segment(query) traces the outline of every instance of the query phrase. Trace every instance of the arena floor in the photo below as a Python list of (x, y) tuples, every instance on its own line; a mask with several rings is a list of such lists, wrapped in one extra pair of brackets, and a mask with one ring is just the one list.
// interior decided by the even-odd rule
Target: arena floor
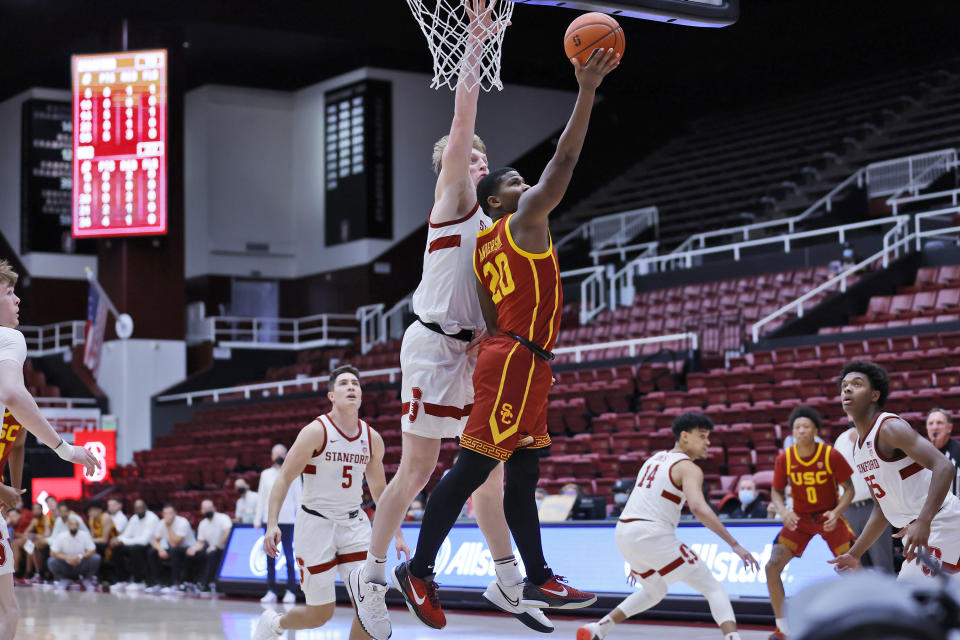
[[(73, 592), (42, 588), (16, 588), (22, 614), (17, 639), (33, 640), (205, 640), (209, 639), (246, 640), (250, 638), (263, 607), (256, 602), (230, 599)], [(448, 627), (442, 631), (430, 630), (418, 623), (403, 609), (392, 609), (394, 640), (415, 640), (441, 638), (463, 640), (531, 638), (540, 636), (530, 631), (511, 618), (489, 614), (448, 613)], [(663, 625), (629, 622), (616, 630), (607, 638), (673, 638), (719, 640), (719, 629), (711, 625)], [(291, 632), (284, 636), (288, 640), (347, 640), (352, 613), (349, 607), (339, 606), (333, 619), (321, 629)], [(572, 639), (583, 620), (559, 616), (555, 618), (556, 630), (550, 637)], [(742, 640), (759, 640), (768, 638), (770, 630), (741, 630)]]

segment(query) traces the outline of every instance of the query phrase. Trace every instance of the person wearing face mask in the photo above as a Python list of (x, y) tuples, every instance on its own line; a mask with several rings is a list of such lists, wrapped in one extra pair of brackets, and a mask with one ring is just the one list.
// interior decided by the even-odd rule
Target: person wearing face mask
[(67, 530), (62, 532), (55, 536), (50, 546), (51, 556), (48, 565), (50, 570), (58, 581), (60, 589), (65, 589), (72, 580), (82, 579), (85, 588), (89, 590), (94, 588), (91, 581), (95, 576), (100, 566), (101, 558), (96, 552), (96, 547), (88, 532), (80, 530), (79, 523), (75, 520), (70, 520), (67, 524)]
[(234, 515), (234, 522), (241, 524), (253, 524), (256, 513), (259, 496), (258, 492), (250, 490), (248, 483), (244, 478), (237, 478), (235, 482), (235, 488), (238, 497), (236, 503)]
[(199, 585), (200, 592), (209, 592), (214, 584), (222, 556), (233, 525), (229, 517), (225, 514), (216, 511), (214, 503), (208, 499), (201, 502), (201, 510), (203, 517), (197, 528), (197, 542), (186, 550), (187, 572), (192, 584)]
[(121, 535), (110, 541), (110, 547), (113, 551), (113, 561), (116, 566), (119, 582), (111, 587), (111, 590), (139, 590), (144, 588), (147, 569), (147, 552), (159, 520), (156, 514), (148, 510), (146, 504), (141, 498), (134, 503), (134, 514), (129, 519)]
[(767, 507), (765, 502), (759, 498), (757, 487), (752, 476), (744, 475), (738, 481), (736, 495), (725, 501), (723, 512), (730, 518), (767, 518)]
[[(286, 564), (288, 583), (287, 589), (282, 598), (283, 603), (292, 605), (296, 600), (297, 580), (294, 572), (293, 541), (294, 524), (302, 496), (302, 478), (298, 476), (290, 485), (279, 513), (278, 522), (281, 533), (281, 542)], [(270, 453), (274, 465), (260, 473), (257, 506), (253, 522), (254, 528), (259, 528), (265, 524), (269, 497), (287, 454), (287, 448), (281, 444), (275, 444)], [(278, 599), (275, 573), (276, 559), (268, 555), (266, 560), (268, 589), (260, 601), (265, 604), (275, 603)]]
[(424, 513), (423, 502), (416, 498), (411, 504), (407, 512), (406, 520), (411, 521), (421, 521)]

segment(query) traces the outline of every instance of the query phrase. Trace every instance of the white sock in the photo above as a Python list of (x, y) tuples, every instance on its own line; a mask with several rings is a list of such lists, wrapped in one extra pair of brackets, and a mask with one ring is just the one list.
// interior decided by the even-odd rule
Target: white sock
[(507, 557), (495, 560), (495, 570), (498, 581), (505, 586), (514, 586), (523, 582), (523, 578), (519, 571), (517, 560), (513, 554)]
[(282, 616), (277, 613), (273, 619), (271, 624), (271, 628), (274, 633), (278, 635), (282, 635), (283, 629), (281, 623)]
[(732, 632), (724, 635), (724, 640), (741, 640), (741, 638), (738, 632)]
[(612, 629), (615, 624), (612, 620), (609, 615), (605, 615), (597, 624), (597, 635), (602, 638)]
[(377, 557), (368, 551), (364, 566), (361, 573), (361, 578), (368, 582), (374, 582), (382, 585), (386, 585), (385, 565), (386, 561), (386, 557)]
[(776, 618), (776, 625), (779, 631), (786, 635), (789, 635), (789, 632), (786, 620), (785, 618)]

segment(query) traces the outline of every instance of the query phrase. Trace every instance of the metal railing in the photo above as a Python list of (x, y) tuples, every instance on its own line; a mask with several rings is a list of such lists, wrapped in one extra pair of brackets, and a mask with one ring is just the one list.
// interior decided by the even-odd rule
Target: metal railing
[[(885, 268), (889, 265), (891, 255), (895, 258), (900, 257), (901, 251), (908, 252), (912, 241), (916, 241), (916, 249), (921, 250), (921, 240), (925, 237), (935, 237), (947, 232), (955, 233), (960, 231), (960, 227), (954, 226), (926, 231), (921, 231), (921, 221), (935, 217), (960, 213), (960, 207), (916, 214), (914, 223), (916, 229), (913, 233), (909, 233), (910, 216), (896, 216), (903, 221), (887, 232), (884, 237), (883, 248), (869, 257), (853, 265), (753, 324), (751, 328), (751, 338), (754, 343), (759, 341), (761, 328), (783, 315), (795, 310), (797, 317), (802, 317), (804, 312), (804, 303), (820, 293), (828, 290), (838, 284), (841, 292), (846, 292), (847, 278), (868, 268), (878, 262)], [(956, 243), (956, 236), (952, 239)]]
[(602, 266), (596, 266), (561, 272), (560, 274), (561, 280), (586, 276), (580, 283), (580, 310), (579, 314), (580, 324), (586, 324), (603, 311), (609, 308), (610, 302), (606, 289), (606, 268)]
[(634, 357), (639, 354), (638, 349), (644, 345), (676, 341), (689, 341), (688, 350), (693, 351), (699, 349), (698, 336), (694, 333), (678, 333), (659, 336), (630, 339), (558, 348), (554, 350), (554, 355), (574, 354), (575, 362), (579, 363), (583, 361), (583, 354), (588, 352), (613, 348), (628, 347), (628, 357)]
[(384, 342), (382, 325), (383, 323), (382, 318), (385, 306), (383, 303), (369, 305), (360, 307), (356, 311), (356, 316), (360, 329), (361, 354), (367, 354), (374, 344)]
[(887, 196), (894, 198), (909, 191), (916, 195), (919, 189), (924, 188), (948, 171), (957, 167), (957, 153), (955, 149), (949, 148), (870, 164), (866, 169), (866, 180), (868, 196), (872, 198)]
[[(923, 247), (923, 240), (929, 238), (936, 238), (952, 244), (958, 244), (960, 227), (955, 224), (955, 219), (960, 213), (960, 207), (955, 206), (950, 208), (934, 210), (916, 214), (914, 220), (915, 229), (914, 234), (916, 251), (921, 251)], [(945, 217), (949, 217), (945, 225), (940, 225), (932, 229), (923, 230), (923, 223)]]
[(38, 357), (71, 351), (76, 346), (84, 344), (85, 340), (85, 321), (69, 321), (49, 325), (37, 326), (20, 325), (19, 329), (24, 336), (27, 347), (27, 356), (32, 357)]
[(34, 399), (39, 407), (44, 408), (61, 408), (70, 409), (76, 407), (95, 407), (97, 402), (95, 398), (47, 397), (35, 397)]
[(903, 205), (918, 202), (943, 199), (950, 199), (951, 205), (955, 206), (959, 205), (958, 198), (960, 195), (960, 189), (951, 189), (949, 190), (892, 198), (888, 199), (887, 202), (892, 208), (892, 212), (894, 215), (898, 214), (899, 207)]
[(349, 344), (359, 332), (356, 314), (341, 314), (327, 313), (297, 318), (261, 318), (222, 316), (207, 318), (210, 325), (210, 334), (214, 342), (223, 347), (247, 349), (279, 349), (296, 350), (329, 346), (341, 346)]
[(381, 331), (383, 332), (383, 341), (402, 338), (404, 332), (408, 325), (407, 316), (413, 314), (413, 308), (412, 303), (413, 293), (411, 293), (396, 303), (396, 304), (383, 314), (382, 319)]
[[(158, 397), (157, 401), (163, 403), (185, 401), (188, 406), (192, 406), (195, 400), (209, 399), (213, 403), (220, 402), (223, 396), (231, 396), (223, 400), (239, 399), (234, 396), (239, 396), (246, 400), (252, 398), (265, 398), (275, 396), (283, 396), (291, 390), (298, 391), (305, 386), (309, 386), (311, 392), (317, 392), (322, 390), (321, 384), (325, 385), (329, 380), (329, 375), (306, 377), (290, 380), (243, 385), (167, 395)], [(360, 378), (368, 378), (374, 376), (387, 376), (389, 382), (394, 383), (400, 379), (401, 372), (400, 368), (376, 369), (360, 372)]]
[(650, 242), (631, 245), (618, 246), (610, 249), (594, 250), (589, 253), (593, 261), (594, 265), (598, 265), (601, 257), (612, 255), (619, 255), (620, 261), (626, 261), (626, 257), (627, 253), (641, 252), (637, 257), (648, 257), (656, 254), (659, 244), (657, 241)]
[(690, 237), (675, 249), (672, 253), (683, 253), (690, 250), (697, 244), (701, 250), (706, 248), (706, 241), (711, 238), (736, 236), (742, 234), (742, 241), (749, 241), (751, 233), (762, 230), (768, 230), (785, 226), (788, 233), (794, 233), (797, 223), (811, 216), (821, 209), (828, 213), (832, 211), (833, 200), (842, 192), (856, 183), (857, 187), (861, 188), (864, 183), (865, 169), (858, 169), (799, 214), (793, 217), (748, 224), (736, 227), (720, 229), (696, 234)]
[(598, 250), (613, 245), (622, 245), (652, 226), (656, 237), (659, 231), (659, 214), (655, 205), (623, 212), (597, 217), (582, 224), (553, 244), (557, 250), (577, 237), (591, 240), (591, 250)]
[(742, 250), (754, 247), (782, 244), (784, 253), (790, 253), (793, 242), (809, 238), (836, 235), (839, 244), (844, 244), (847, 233), (854, 230), (872, 227), (881, 227), (889, 225), (894, 229), (905, 225), (910, 216), (891, 216), (885, 218), (781, 235), (777, 236), (738, 242), (720, 246), (689, 250), (681, 253), (673, 253), (659, 256), (634, 259), (611, 276), (611, 309), (617, 308), (617, 293), (620, 299), (619, 306), (628, 306), (632, 303), (634, 291), (633, 277), (680, 268), (689, 268), (694, 266), (694, 259), (709, 255), (729, 253), (734, 261), (740, 261)]

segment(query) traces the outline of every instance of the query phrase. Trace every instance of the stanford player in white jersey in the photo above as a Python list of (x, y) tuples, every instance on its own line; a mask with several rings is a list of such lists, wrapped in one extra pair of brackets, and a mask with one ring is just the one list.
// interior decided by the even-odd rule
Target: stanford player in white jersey
[(657, 452), (645, 462), (638, 474), (637, 482), (616, 525), (615, 540), (618, 548), (630, 566), (631, 579), (640, 583), (642, 587), (600, 620), (580, 627), (577, 632), (577, 640), (599, 640), (604, 638), (614, 625), (654, 606), (664, 598), (669, 584), (682, 581), (706, 596), (713, 617), (724, 635), (724, 640), (740, 640), (731, 603), (721, 584), (694, 552), (675, 536), (684, 502), (688, 503), (691, 511), (701, 523), (727, 542), (748, 569), (759, 570), (759, 562), (730, 535), (706, 501), (702, 491), (703, 473), (693, 460), (706, 458), (713, 424), (706, 415), (691, 412), (678, 416), (671, 427), (677, 440), (673, 450)]
[[(333, 408), (303, 428), (289, 450), (270, 494), (264, 548), (269, 555), (277, 557), (281, 534), (278, 524), (278, 516), (289, 486), (298, 475), (303, 474), (303, 492), (294, 527), (294, 553), (298, 565), (307, 606), (294, 608), (282, 615), (271, 608), (263, 613), (254, 635), (254, 640), (267, 640), (280, 637), (284, 630), (315, 628), (323, 625), (333, 615), (335, 603), (334, 575), (337, 571), (344, 581), (351, 571), (362, 566), (370, 540), (370, 522), (361, 507), (364, 476), (373, 499), (378, 502), (386, 484), (382, 462), (384, 444), (380, 435), (358, 417), (362, 396), (358, 369), (345, 364), (331, 372), (328, 395)], [(355, 617), (349, 640), (364, 640), (368, 637)], [(395, 532), (397, 557), (404, 553), (409, 557), (409, 551), (398, 528)]]
[(854, 447), (854, 471), (860, 474), (870, 488), (875, 505), (872, 513), (860, 536), (849, 552), (830, 561), (839, 571), (857, 568), (861, 557), (878, 538), (888, 523), (901, 530), (893, 536), (903, 539), (905, 560), (898, 578), (931, 575), (931, 571), (917, 560), (917, 552), (924, 550), (948, 572), (960, 571), (960, 500), (949, 491), (954, 472), (953, 464), (925, 438), (896, 414), (882, 412), (889, 392), (889, 380), (884, 368), (871, 362), (853, 361), (845, 366), (839, 379), (843, 410), (855, 424), (859, 437)]
[[(366, 565), (346, 582), (363, 627), (375, 640), (387, 640), (392, 632), (383, 596), (387, 590), (385, 564), (390, 537), (402, 522), (411, 501), (423, 489), (436, 468), (442, 438), (460, 437), (473, 404), (473, 374), (477, 358), (473, 348), (485, 326), (477, 292), (473, 261), (477, 233), (491, 224), (478, 205), (475, 186), (488, 172), (485, 144), (474, 132), (479, 91), (476, 81), (472, 90), (465, 89), (466, 78), (461, 78), (455, 93), (454, 114), (449, 133), (434, 145), (433, 163), (437, 178), (424, 257), (422, 280), (413, 297), (413, 309), (418, 318), (406, 329), (401, 346), (402, 456), (398, 470), (388, 485), (378, 506)], [(524, 577), (519, 574), (503, 509), (503, 469), (501, 464), (472, 495), (478, 525), (487, 541), (497, 577), (482, 596), (498, 608), (511, 614), (535, 631), (552, 632), (553, 625), (539, 609), (520, 605)], [(462, 0), (477, 34), (467, 41), (461, 73), (475, 73), (475, 58), (482, 49), (482, 39), (490, 36), (491, 11), (497, 0)]]
[[(22, 437), (21, 425), (65, 460), (85, 467), (91, 476), (100, 464), (89, 450), (65, 443), (44, 417), (24, 384), (23, 369), (27, 354), (27, 348), (23, 334), (15, 329), (19, 324), (19, 299), (14, 290), (18, 276), (6, 260), (0, 260), (0, 480), (9, 459), (11, 463), (11, 486), (0, 483), (0, 508), (14, 507), (24, 491), (18, 486), (22, 478), (23, 448), (14, 451), (18, 439)], [(6, 522), (0, 524), (0, 640), (13, 640), (19, 621), (19, 608), (14, 592), (13, 571), (14, 557), (7, 535)], [(16, 420), (2, 420), (7, 409)]]

